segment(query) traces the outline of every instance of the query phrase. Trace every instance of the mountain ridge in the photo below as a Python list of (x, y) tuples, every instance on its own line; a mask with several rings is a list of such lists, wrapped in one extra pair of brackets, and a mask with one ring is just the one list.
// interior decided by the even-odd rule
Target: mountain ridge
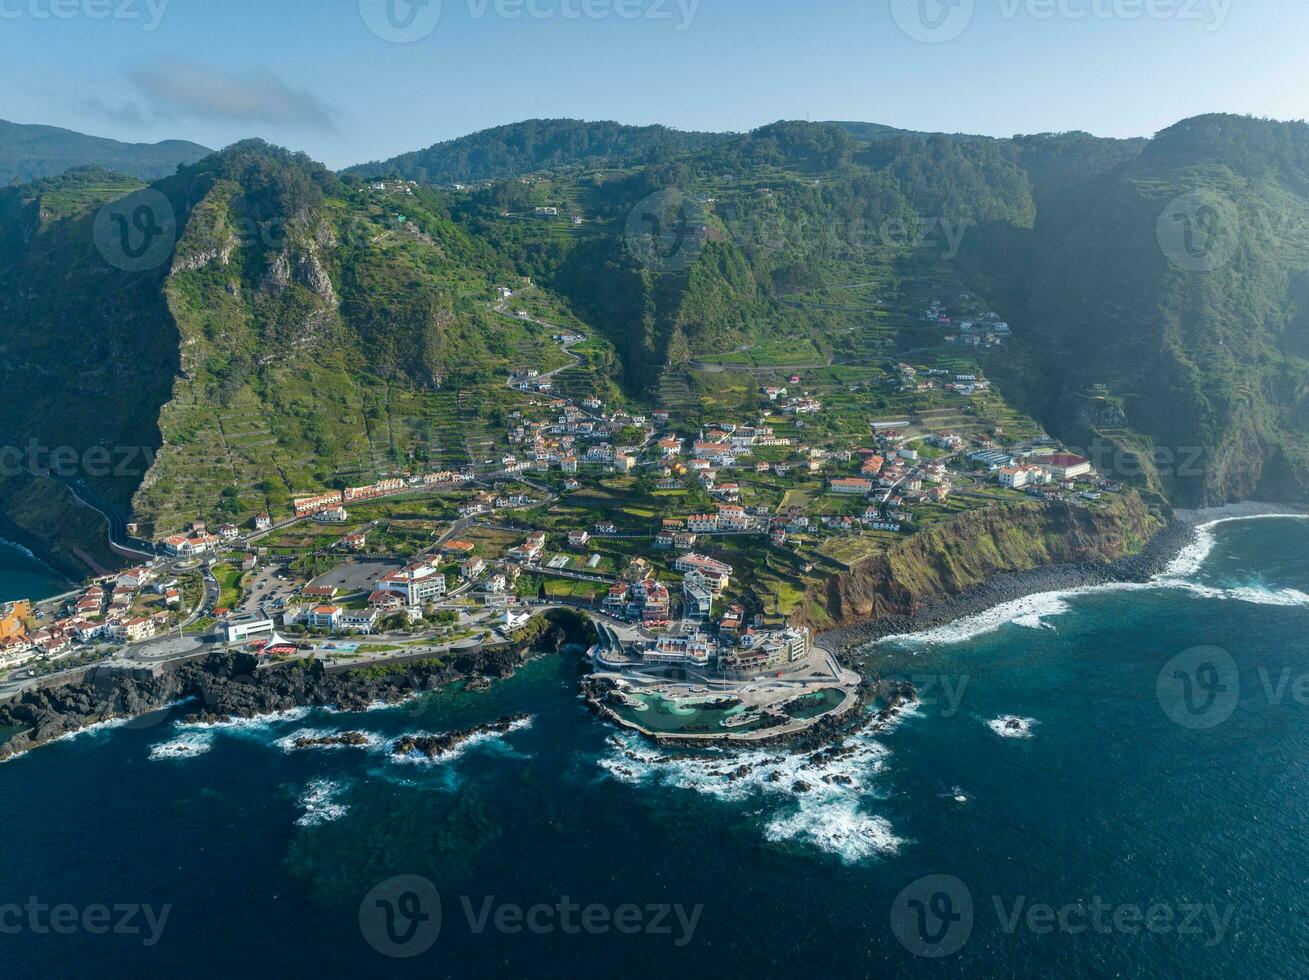
[(179, 165), (193, 163), (214, 151), (197, 144), (183, 140), (166, 140), (155, 143), (129, 143), (107, 138), (97, 137), (58, 127), (33, 124), (21, 124), (0, 119), (0, 188), (15, 181), (26, 182), (57, 175), (75, 167), (98, 166), (141, 179), (157, 179), (173, 173)]

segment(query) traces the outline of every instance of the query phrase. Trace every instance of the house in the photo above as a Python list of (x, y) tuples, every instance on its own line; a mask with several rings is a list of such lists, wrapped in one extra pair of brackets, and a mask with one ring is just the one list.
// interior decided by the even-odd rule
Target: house
[(305, 622), (308, 628), (333, 630), (337, 628), (342, 612), (339, 606), (324, 604), (310, 608), (305, 617)]
[(1062, 481), (1069, 480), (1092, 473), (1093, 467), (1089, 460), (1072, 454), (1056, 454), (1040, 459), (1036, 464), (1039, 468), (1049, 473), (1056, 479)]
[(704, 576), (697, 572), (692, 572), (683, 579), (683, 616), (688, 619), (707, 620), (712, 615), (713, 597), (713, 592)]
[(472, 581), (482, 574), (487, 568), (486, 562), (482, 559), (477, 557), (473, 557), (460, 564), (460, 572), (461, 578), (465, 581)]
[(618, 453), (614, 459), (614, 467), (618, 472), (629, 473), (635, 469), (636, 464), (636, 460), (633, 456), (623, 453)]
[(255, 531), (264, 531), (269, 530), (272, 526), (272, 518), (267, 512), (258, 514), (254, 519), (253, 524)]
[(348, 513), (344, 507), (339, 505), (322, 508), (313, 514), (313, 520), (320, 523), (345, 523), (348, 519)]
[(132, 590), (142, 589), (154, 579), (154, 572), (147, 567), (137, 567), (119, 574), (115, 581), (115, 586)]
[(428, 562), (417, 562), (382, 577), (377, 584), (378, 591), (390, 592), (400, 596), (408, 606), (420, 606), (427, 602), (443, 597), (446, 593), (446, 582), (444, 574), (435, 566)]
[(545, 549), (546, 534), (540, 530), (530, 534), (523, 544), (512, 549), (507, 553), (510, 560), (524, 564), (529, 564), (537, 560)]
[(470, 542), (459, 540), (453, 540), (447, 542), (442, 545), (440, 550), (444, 554), (457, 557), (466, 557), (471, 555), (475, 550), (475, 545)]
[(867, 495), (873, 492), (874, 486), (872, 480), (855, 478), (840, 478), (831, 480), (830, 485), (831, 492), (844, 495)]
[(339, 591), (336, 587), (328, 586), (307, 586), (300, 590), (300, 595), (306, 599), (315, 600), (319, 600), (324, 599), (329, 600), (335, 598)]
[(745, 610), (741, 605), (733, 603), (727, 610), (719, 622), (719, 637), (721, 641), (729, 644), (735, 641), (744, 625)]
[(710, 665), (714, 655), (714, 645), (709, 639), (698, 634), (670, 636), (660, 637), (653, 646), (643, 651), (642, 657), (644, 664), (689, 667), (704, 669)]
[(234, 524), (229, 523), (222, 525), (219, 529), (219, 537), (225, 541), (230, 541), (238, 538), (240, 533), (238, 527)]
[(358, 551), (362, 551), (366, 547), (367, 539), (367, 532), (356, 532), (346, 535), (342, 540), (342, 545), (349, 550)]
[(150, 619), (142, 618), (134, 618), (122, 623), (119, 629), (120, 636), (127, 642), (132, 643), (143, 641), (155, 636), (155, 625)]
[(574, 455), (569, 455), (562, 458), (560, 463), (561, 471), (567, 474), (576, 474), (578, 471), (578, 458)]
[(349, 632), (368, 634), (373, 632), (375, 628), (380, 615), (379, 609), (372, 607), (362, 610), (343, 610), (337, 620), (337, 628), (344, 631)]
[(585, 530), (573, 530), (568, 537), (568, 543), (570, 547), (578, 548), (585, 547), (591, 539), (590, 533)]
[(741, 505), (720, 505), (716, 519), (716, 528), (722, 532), (736, 532), (750, 530), (754, 523)]
[(368, 601), (369, 605), (384, 611), (395, 611), (405, 607), (404, 599), (398, 593), (378, 590), (370, 594)]
[(686, 519), (686, 525), (688, 530), (694, 533), (715, 533), (718, 529), (718, 515), (694, 515)]
[(675, 570), (685, 573), (696, 572), (703, 576), (711, 589), (717, 596), (729, 587), (731, 577), (734, 571), (731, 566), (702, 555), (688, 554), (680, 557), (674, 564)]
[(1026, 467), (1002, 467), (997, 473), (997, 479), (1001, 486), (1013, 489), (1021, 489), (1029, 484), (1031, 477), (1031, 471)]

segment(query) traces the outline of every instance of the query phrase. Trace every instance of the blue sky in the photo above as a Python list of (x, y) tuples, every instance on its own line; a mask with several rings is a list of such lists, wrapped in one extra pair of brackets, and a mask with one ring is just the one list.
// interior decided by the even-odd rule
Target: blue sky
[(694, 129), (744, 130), (782, 118), (866, 120), (909, 128), (999, 134), (1077, 129), (1113, 136), (1148, 135), (1184, 117), (1210, 111), (1242, 112), (1288, 119), (1309, 115), (1309, 62), (1302, 53), (1309, 30), (1309, 3), (1299, 0), (431, 0), (412, 9), (405, 0), (0, 0), (0, 119), (51, 124), (134, 142), (180, 137), (217, 147), (253, 135), (303, 150), (334, 167), (389, 156), (490, 126), (538, 116), (567, 116)]

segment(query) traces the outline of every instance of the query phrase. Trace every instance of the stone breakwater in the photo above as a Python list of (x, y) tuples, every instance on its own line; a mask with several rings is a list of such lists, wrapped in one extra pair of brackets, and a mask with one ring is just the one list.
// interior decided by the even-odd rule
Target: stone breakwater
[(705, 748), (728, 743), (747, 748), (768, 748), (785, 747), (792, 751), (818, 750), (838, 744), (858, 732), (878, 732), (890, 725), (904, 712), (918, 704), (917, 690), (908, 681), (888, 681), (866, 674), (852, 696), (855, 700), (838, 711), (821, 716), (802, 729), (775, 734), (755, 733), (746, 739), (727, 730), (714, 739), (680, 737), (674, 734), (650, 732), (624, 720), (612, 707), (610, 698), (619, 686), (608, 678), (591, 676), (584, 679), (582, 685), (583, 698), (591, 712), (601, 719), (635, 732), (653, 744), (663, 747)]
[(15, 700), (0, 704), (0, 730), (18, 730), (0, 746), (0, 761), (99, 724), (148, 716), (185, 701), (198, 706), (187, 720), (201, 725), (264, 717), (306, 707), (330, 707), (351, 713), (402, 702), (459, 681), (510, 678), (532, 650), (560, 650), (570, 637), (568, 627), (548, 624), (530, 638), (510, 646), (485, 647), (464, 652), (445, 660), (432, 660), (329, 672), (320, 661), (308, 661), (276, 666), (260, 666), (255, 657), (242, 653), (216, 652), (203, 659), (164, 667), (155, 672), (93, 668), (81, 681), (29, 690)]
[(1082, 562), (1050, 565), (1023, 571), (998, 574), (973, 588), (909, 615), (895, 615), (836, 629), (821, 635), (817, 641), (830, 649), (846, 652), (887, 637), (910, 634), (945, 625), (986, 611), (1000, 605), (1036, 594), (1123, 582), (1147, 582), (1163, 573), (1176, 556), (1194, 539), (1200, 519), (1195, 515), (1178, 515), (1155, 535), (1140, 553), (1110, 562)]

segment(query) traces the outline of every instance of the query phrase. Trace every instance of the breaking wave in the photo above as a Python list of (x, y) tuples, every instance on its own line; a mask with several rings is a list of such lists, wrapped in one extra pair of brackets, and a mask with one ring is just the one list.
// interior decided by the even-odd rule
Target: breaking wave
[(295, 822), (296, 826), (305, 827), (317, 826), (338, 820), (348, 813), (348, 807), (338, 801), (347, 787), (347, 783), (325, 779), (315, 779), (308, 784), (297, 802), (304, 812)]
[(693, 754), (667, 754), (652, 747), (632, 732), (622, 732), (609, 737), (610, 752), (597, 761), (606, 776), (628, 785), (667, 788), (694, 792), (723, 801), (774, 800), (782, 805), (769, 815), (761, 833), (770, 841), (799, 841), (840, 857), (851, 864), (877, 854), (893, 853), (902, 843), (885, 819), (863, 811), (861, 804), (871, 794), (875, 777), (884, 770), (888, 749), (866, 734), (851, 738), (842, 745), (808, 754), (754, 750), (708, 750)]
[(178, 760), (194, 758), (208, 753), (213, 748), (214, 734), (209, 732), (193, 731), (177, 737), (167, 742), (157, 744), (151, 747), (149, 757), (151, 761)]

